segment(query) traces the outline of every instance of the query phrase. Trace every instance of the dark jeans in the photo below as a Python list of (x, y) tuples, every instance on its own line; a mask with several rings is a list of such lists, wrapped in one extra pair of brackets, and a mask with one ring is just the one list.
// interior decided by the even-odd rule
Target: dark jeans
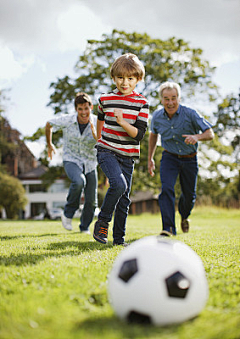
[(94, 216), (95, 209), (97, 206), (97, 183), (98, 185), (97, 176), (97, 170), (93, 170), (91, 173), (84, 174), (77, 164), (69, 161), (64, 161), (63, 163), (65, 171), (67, 175), (71, 182), (67, 198), (67, 202), (64, 209), (64, 215), (68, 218), (73, 218), (74, 214), (79, 208), (81, 195), (84, 190), (84, 205), (81, 216), (80, 221), (80, 231), (88, 230)]
[(197, 156), (190, 158), (179, 158), (173, 155), (163, 151), (160, 167), (160, 176), (162, 184), (162, 190), (159, 196), (159, 204), (161, 212), (162, 218), (163, 230), (172, 231), (173, 234), (176, 234), (175, 217), (175, 193), (174, 188), (178, 175), (180, 180), (181, 192), (178, 207), (179, 212), (183, 219), (185, 219), (190, 215), (191, 211), (194, 206), (196, 198), (196, 190), (198, 169)]
[(123, 243), (126, 230), (126, 221), (129, 209), (130, 202), (129, 196), (131, 188), (132, 177), (134, 166), (134, 159), (126, 157), (122, 157), (118, 155), (114, 152), (102, 148), (98, 148), (97, 156), (98, 162), (101, 168), (105, 174), (108, 179), (110, 187), (109, 188), (104, 199), (98, 218), (106, 222), (110, 222), (115, 211), (113, 227), (113, 236), (114, 242), (119, 243)]

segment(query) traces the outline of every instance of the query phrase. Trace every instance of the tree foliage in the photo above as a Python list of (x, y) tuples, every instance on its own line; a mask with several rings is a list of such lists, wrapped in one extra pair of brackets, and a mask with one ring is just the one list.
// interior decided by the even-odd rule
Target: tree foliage
[(25, 195), (25, 191), (21, 183), (18, 179), (11, 176), (7, 174), (1, 173), (0, 174), (0, 207), (6, 208), (5, 209), (8, 219), (17, 219), (19, 214), (20, 210), (22, 210), (27, 203), (27, 199)]
[(127, 33), (123, 31), (113, 30), (111, 34), (104, 34), (101, 40), (88, 40), (86, 49), (80, 57), (75, 67), (77, 76), (74, 80), (67, 76), (59, 78), (57, 82), (53, 82), (50, 86), (53, 90), (49, 104), (53, 108), (55, 113), (63, 112), (67, 113), (69, 108), (77, 91), (84, 91), (92, 95), (95, 105), (101, 93), (107, 92), (114, 87), (109, 72), (110, 66), (117, 57), (128, 52), (136, 54), (145, 66), (146, 74), (144, 83), (139, 83), (139, 89), (143, 95), (147, 96), (153, 111), (159, 103), (158, 96), (158, 88), (160, 83), (168, 80), (172, 80), (179, 83), (185, 96), (193, 96), (194, 94), (207, 93), (208, 100), (215, 100), (217, 93), (217, 88), (211, 79), (214, 69), (210, 66), (208, 61), (202, 59), (202, 49), (191, 49), (189, 44), (183, 40), (173, 37), (167, 40), (155, 39), (151, 38), (148, 34), (131, 33)]
[[(205, 96), (205, 100), (215, 100), (217, 93), (217, 86), (210, 80), (215, 69), (209, 66), (209, 62), (203, 59), (201, 49), (192, 49), (186, 41), (173, 37), (167, 40), (155, 39), (151, 38), (148, 34), (131, 33), (127, 33), (123, 31), (113, 30), (111, 34), (104, 34), (100, 40), (89, 40), (86, 48), (83, 54), (79, 58), (75, 67), (76, 74), (76, 78), (71, 78), (67, 75), (50, 84), (52, 91), (49, 104), (53, 109), (55, 113), (67, 113), (72, 106), (75, 93), (79, 91), (84, 91), (91, 95), (96, 108), (98, 97), (104, 92), (108, 92), (115, 87), (110, 76), (110, 67), (114, 60), (121, 55), (128, 52), (136, 54), (145, 66), (146, 74), (144, 82), (139, 83), (137, 89), (139, 91), (148, 98), (151, 108), (151, 113), (159, 106), (158, 90), (160, 83), (169, 80), (178, 82), (181, 86), (183, 96), (193, 98), (195, 94)], [(156, 156), (156, 174), (153, 179), (148, 175), (147, 164), (148, 142), (148, 132), (141, 142), (141, 161), (135, 164), (133, 190), (144, 190), (153, 189), (160, 186), (159, 172), (158, 165), (161, 154), (161, 149)], [(105, 181), (102, 177), (103, 173), (99, 170), (100, 182)]]
[(218, 105), (218, 110), (214, 114), (217, 119), (217, 122), (215, 126), (215, 132), (221, 137), (223, 137), (229, 141), (234, 150), (234, 156), (237, 163), (239, 163), (240, 159), (240, 89), (238, 94), (233, 94), (229, 95), (224, 98), (223, 102)]

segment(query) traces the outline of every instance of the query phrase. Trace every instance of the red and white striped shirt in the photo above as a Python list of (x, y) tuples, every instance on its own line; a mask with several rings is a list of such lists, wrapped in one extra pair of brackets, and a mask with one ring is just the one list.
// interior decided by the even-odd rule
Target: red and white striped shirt
[[(98, 112), (98, 119), (104, 122), (101, 138), (98, 141), (97, 145), (103, 148), (106, 148), (124, 156), (140, 158), (140, 142), (144, 136), (147, 128), (149, 111), (149, 107), (147, 99), (142, 95), (134, 91), (132, 94), (125, 96), (120, 93), (117, 88), (114, 91), (106, 94), (102, 94), (99, 99)], [(124, 129), (118, 124), (114, 115), (114, 108), (119, 108), (123, 110), (123, 118), (130, 124), (137, 128), (138, 132), (135, 138), (130, 137)]]

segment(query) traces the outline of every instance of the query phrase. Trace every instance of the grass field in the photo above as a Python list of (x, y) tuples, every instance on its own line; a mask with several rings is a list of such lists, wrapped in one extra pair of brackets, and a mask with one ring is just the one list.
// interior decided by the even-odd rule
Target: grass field
[[(0, 221), (0, 232), (1, 236), (0, 253), (0, 338), (13, 339), (51, 339), (94, 338), (111, 339), (144, 338), (179, 339), (240, 339), (240, 276), (239, 272), (240, 256), (240, 210), (230, 210), (211, 208), (195, 208), (192, 214), (190, 233), (184, 234), (179, 230), (176, 239), (184, 242), (197, 252), (204, 264), (209, 286), (209, 298), (205, 308), (197, 318), (179, 325), (164, 327), (158, 327), (128, 324), (121, 321), (115, 316), (107, 298), (107, 277), (115, 257), (124, 249), (112, 246), (112, 235), (110, 230), (108, 246), (102, 245), (94, 241), (90, 235), (80, 234), (78, 228), (78, 221), (74, 219), (72, 232), (66, 232), (58, 221)], [(139, 216), (129, 216), (127, 226), (127, 241), (131, 242), (142, 237), (160, 234), (160, 215), (143, 214)]]

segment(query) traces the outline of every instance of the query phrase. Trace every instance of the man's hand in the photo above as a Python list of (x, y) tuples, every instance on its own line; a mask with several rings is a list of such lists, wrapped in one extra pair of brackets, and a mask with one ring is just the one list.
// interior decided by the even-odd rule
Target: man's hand
[(92, 133), (93, 137), (96, 141), (98, 140), (97, 137), (97, 133), (94, 125), (91, 119), (89, 121)]
[(152, 177), (156, 174), (154, 172), (155, 168), (155, 162), (152, 158), (151, 160), (148, 160), (148, 171)]
[(183, 135), (181, 136), (185, 138), (184, 142), (188, 145), (190, 144), (191, 145), (195, 145), (198, 141), (198, 135)]
[(56, 151), (54, 146), (51, 142), (51, 144), (47, 145), (48, 151), (48, 159), (49, 157), (52, 161), (52, 157), (53, 153), (56, 154)]

